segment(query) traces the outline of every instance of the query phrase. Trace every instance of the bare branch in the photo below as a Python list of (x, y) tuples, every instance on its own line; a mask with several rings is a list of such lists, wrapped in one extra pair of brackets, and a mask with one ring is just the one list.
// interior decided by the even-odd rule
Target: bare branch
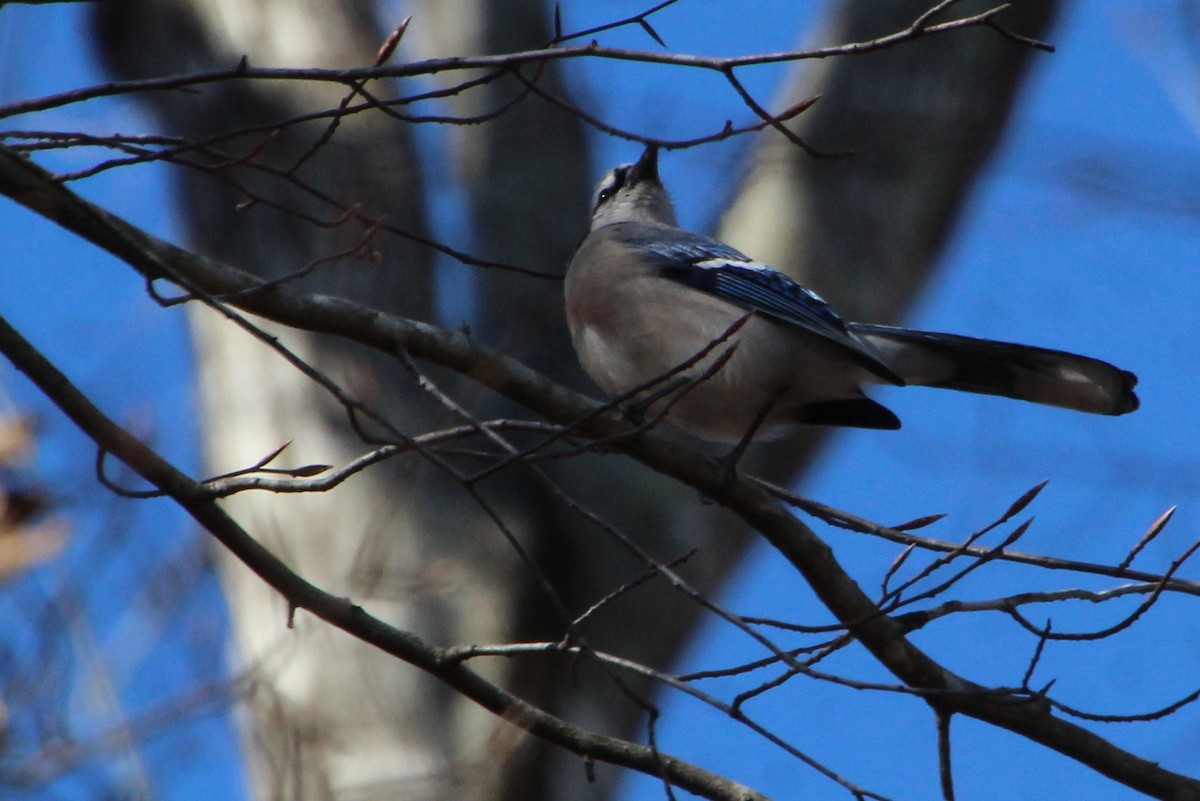
[[(848, 512), (810, 500), (758, 478), (751, 478), (755, 483), (773, 496), (835, 527), (879, 537), (894, 542), (936, 552), (953, 553), (962, 549), (962, 544), (917, 536), (873, 522)], [(1009, 551), (994, 554), (992, 549), (968, 547), (962, 553), (975, 557), (988, 556), (997, 560), (1030, 565), (1046, 569), (1097, 575), (1156, 584), (1163, 579), (1163, 575), (1108, 565)], [(1164, 587), (1170, 591), (1200, 597), (1200, 582), (1173, 579)]]
[(523, 654), (547, 654), (560, 653), (592, 657), (604, 663), (653, 679), (690, 696), (723, 713), (845, 788), (857, 798), (887, 801), (884, 797), (857, 786), (786, 742), (752, 719), (737, 704), (728, 704), (682, 680), (619, 656), (595, 651), (586, 651), (575, 646), (559, 643), (543, 642), (484, 646), (474, 645), (449, 650), (450, 658), (464, 660), (485, 656), (513, 657)]
[(925, 27), (916, 26), (871, 40), (813, 49), (722, 58), (601, 47), (597, 44), (567, 48), (555, 47), (501, 55), (441, 58), (390, 66), (338, 70), (252, 67), (244, 60), (232, 68), (178, 76), (109, 83), (0, 106), (0, 118), (9, 117), (57, 108), (98, 98), (138, 93), (189, 89), (212, 83), (247, 80), (340, 83), (348, 86), (380, 79), (409, 77), (465, 70), (510, 69), (524, 65), (571, 59), (594, 58), (710, 70), (730, 75), (736, 68), (857, 54), (890, 48), (925, 36), (941, 34), (973, 27), (987, 27), (1002, 32), (991, 24), (1006, 6), (999, 6), (982, 13)]
[(643, 12), (626, 18), (570, 34), (563, 34), (561, 30), (561, 16), (559, 7), (556, 5), (555, 37), (550, 44), (555, 45), (571, 40), (583, 38), (611, 30), (632, 25), (637, 25), (647, 32), (656, 42), (665, 48), (665, 44), (657, 34), (649, 27), (648, 18), (660, 11), (674, 4), (679, 0), (662, 0), (664, 1)]
[(1117, 566), (1122, 569), (1128, 568), (1136, 558), (1138, 554), (1158, 536), (1175, 514), (1177, 507), (1173, 506), (1165, 511), (1152, 525), (1124, 559)]
[(951, 727), (952, 715), (938, 711), (936, 715), (938, 742), (939, 773), (943, 799), (947, 801), (954, 801), (955, 796), (951, 756)]
[(191, 516), (295, 608), (307, 610), (327, 622), (436, 677), (507, 721), (572, 751), (654, 775), (663, 775), (679, 786), (706, 798), (736, 801), (766, 801), (764, 796), (682, 760), (612, 737), (585, 732), (499, 688), (409, 632), (399, 630), (370, 615), (350, 600), (334, 596), (307, 582), (269, 552), (218, 507), (199, 482), (193, 481), (104, 415), (71, 382), (27, 342), (4, 319), (0, 317), (0, 350), (87, 434), (182, 506)]
[[(635, 438), (613, 440), (619, 450), (719, 501), (756, 529), (802, 574), (819, 598), (881, 664), (943, 713), (968, 715), (1030, 738), (1132, 788), (1157, 797), (1200, 797), (1200, 782), (1166, 770), (1052, 714), (1050, 705), (1007, 691), (992, 692), (944, 668), (906, 639), (900, 623), (882, 614), (835, 559), (830, 548), (752, 481), (726, 479), (718, 465), (700, 458), (650, 429)], [(609, 738), (580, 732), (463, 669), (439, 663), (439, 652), (410, 635), (382, 625), (346, 600), (325, 594), (290, 572), (219, 510), (200, 485), (177, 472), (102, 415), (7, 325), (0, 329), (0, 348), (93, 438), (171, 496), (269, 584), (284, 593), (292, 603), (438, 676), (472, 699), (539, 736), (582, 754), (640, 769), (668, 772), (677, 786), (714, 797), (755, 797), (690, 765)], [(581, 419), (597, 407), (508, 358), (486, 351), (461, 333), (373, 311), (336, 298), (298, 293), (286, 285), (243, 302), (244, 310), (284, 323), (337, 334), (390, 353), (404, 352), (454, 369), (557, 422)], [(124, 259), (149, 279), (179, 276), (209, 295), (224, 295), (254, 286), (256, 280), (223, 264), (182, 251), (83, 201), (24, 159), (0, 147), (0, 191)], [(581, 426), (580, 432), (596, 439), (627, 433), (629, 425), (615, 415), (600, 415)]]

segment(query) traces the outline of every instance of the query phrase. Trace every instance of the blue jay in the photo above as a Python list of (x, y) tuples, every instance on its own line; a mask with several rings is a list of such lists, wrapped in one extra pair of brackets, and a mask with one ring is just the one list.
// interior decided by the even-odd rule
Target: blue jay
[(611, 397), (642, 394), (628, 399), (685, 431), (706, 440), (737, 443), (781, 437), (800, 425), (848, 426), (872, 429), (898, 429), (901, 422), (890, 410), (865, 395), (864, 384), (918, 385), (995, 395), (1096, 414), (1121, 415), (1138, 409), (1134, 375), (1101, 361), (1064, 352), (955, 335), (843, 321), (819, 296), (777, 271), (716, 240), (677, 228), (673, 205), (658, 176), (657, 149), (649, 146), (638, 162), (610, 170), (593, 192), (591, 229), (572, 259), (565, 280), (566, 314), (574, 346), (584, 369)]

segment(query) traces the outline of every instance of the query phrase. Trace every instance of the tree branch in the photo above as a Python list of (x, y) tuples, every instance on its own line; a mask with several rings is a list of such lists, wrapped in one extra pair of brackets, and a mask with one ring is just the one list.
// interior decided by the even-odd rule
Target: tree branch
[(613, 737), (586, 732), (506, 692), (462, 665), (460, 660), (406, 632), (386, 624), (347, 599), (334, 596), (309, 583), (259, 543), (219, 508), (203, 484), (188, 477), (105, 415), (51, 363), (0, 316), (0, 351), (101, 448), (111, 453), (175, 501), (260, 578), (287, 599), (290, 607), (306, 610), (342, 630), (434, 676), (512, 724), (578, 754), (668, 779), (674, 784), (706, 798), (733, 801), (767, 801), (766, 797), (706, 770), (653, 749)]
[[(109, 83), (0, 106), (0, 118), (32, 113), (116, 95), (189, 89), (212, 83), (249, 80), (336, 83), (354, 86), (371, 80), (404, 78), (452, 71), (510, 69), (524, 65), (583, 58), (596, 58), (726, 72), (743, 67), (818, 59), (883, 50), (920, 38), (973, 27), (986, 27), (1000, 32), (993, 19), (1007, 7), (1001, 5), (982, 13), (933, 25), (916, 26), (871, 40), (820, 48), (721, 58), (603, 47), (595, 43), (567, 48), (553, 47), (500, 55), (439, 58), (397, 65), (337, 70), (313, 68), (254, 68), (244, 59), (232, 68), (165, 77)], [(1022, 43), (1052, 50), (1048, 45), (1022, 37)], [(1002, 35), (1011, 38), (1014, 34), (1004, 31)]]
[[(964, 714), (1025, 736), (1136, 790), (1158, 798), (1200, 799), (1200, 781), (1164, 769), (1056, 716), (1047, 703), (1009, 692), (993, 692), (946, 669), (906, 639), (901, 624), (885, 615), (842, 568), (827, 545), (762, 488), (741, 479), (730, 482), (717, 463), (699, 456), (652, 429), (635, 438), (612, 439), (614, 448), (724, 504), (762, 534), (805, 578), (820, 599), (882, 665), (942, 713)], [(685, 763), (621, 741), (580, 731), (506, 693), (459, 666), (448, 669), (437, 659), (438, 652), (411, 635), (384, 625), (347, 600), (330, 596), (297, 576), (226, 516), (199, 484), (178, 472), (109, 420), (10, 328), (4, 325), (0, 348), (95, 440), (173, 498), (269, 584), (321, 618), (433, 674), (492, 711), (534, 733), (571, 750), (635, 769), (669, 773), (678, 786), (716, 798), (755, 797), (748, 790)], [(599, 405), (559, 386), (515, 360), (480, 347), (464, 333), (390, 315), (329, 296), (301, 293), (285, 285), (241, 296), (238, 307), (287, 325), (336, 334), (392, 354), (405, 353), (449, 367), (561, 424), (587, 418)], [(166, 243), (89, 203), (55, 182), (47, 172), (6, 148), (0, 148), (0, 192), (126, 261), (150, 281), (182, 277), (211, 294), (225, 296), (252, 288), (261, 282), (244, 272)], [(631, 429), (616, 413), (591, 417), (579, 426), (581, 433), (594, 438), (616, 437)]]

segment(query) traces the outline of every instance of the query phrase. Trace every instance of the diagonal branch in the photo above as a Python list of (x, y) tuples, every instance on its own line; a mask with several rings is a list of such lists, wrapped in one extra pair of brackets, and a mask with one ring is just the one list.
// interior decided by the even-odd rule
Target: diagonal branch
[(613, 737), (587, 732), (509, 693), (462, 665), (460, 661), (412, 634), (386, 624), (346, 598), (331, 595), (298, 575), (221, 510), (203, 484), (187, 476), (105, 415), (51, 363), (0, 316), (0, 351), (79, 427), (103, 449), (116, 456), (176, 502), (258, 576), (287, 599), (291, 608), (307, 610), (330, 624), (434, 676), (512, 724), (578, 754), (665, 778), (675, 785), (711, 799), (766, 801), (765, 797), (706, 770), (653, 749)]
[[(909, 641), (898, 621), (884, 615), (840, 565), (829, 547), (765, 490), (743, 480), (728, 481), (720, 466), (650, 429), (636, 438), (612, 440), (614, 448), (722, 503), (763, 535), (807, 581), (819, 598), (880, 663), (909, 687), (926, 692), (926, 700), (942, 714), (965, 714), (1040, 743), (1142, 793), (1161, 798), (1200, 799), (1200, 781), (1169, 771), (1053, 714), (1048, 703), (1011, 693), (993, 692), (946, 669)], [(446, 669), (427, 645), (409, 634), (384, 626), (347, 600), (330, 596), (297, 576), (222, 513), (202, 486), (179, 473), (110, 421), (10, 329), (6, 328), (0, 346), (23, 370), (33, 373), (39, 387), (96, 440), (172, 497), (268, 583), (329, 622), (435, 674), (481, 704), (534, 733), (574, 751), (630, 767), (669, 773), (680, 787), (703, 787), (710, 797), (734, 787), (689, 764), (602, 736), (583, 733), (460, 668)], [(286, 325), (336, 334), (391, 354), (405, 352), (453, 369), (558, 423), (584, 418), (597, 404), (558, 385), (515, 360), (477, 345), (467, 334), (387, 314), (329, 296), (301, 293), (286, 285), (242, 296), (241, 308)], [(222, 296), (254, 287), (260, 279), (218, 262), (183, 250), (150, 235), (56, 184), (47, 172), (6, 148), (0, 148), (0, 192), (126, 261), (149, 280), (161, 279), (165, 264), (207, 292)], [(588, 420), (579, 430), (589, 437), (613, 437), (629, 430), (627, 421), (608, 413)]]

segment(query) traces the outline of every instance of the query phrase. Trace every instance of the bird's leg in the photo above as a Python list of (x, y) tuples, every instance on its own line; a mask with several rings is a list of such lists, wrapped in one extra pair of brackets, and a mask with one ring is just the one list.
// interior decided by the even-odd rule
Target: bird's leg
[(674, 379), (647, 396), (636, 401), (626, 404), (623, 410), (626, 417), (631, 423), (640, 426), (645, 422), (645, 414), (652, 405), (690, 383), (692, 379), (684, 377)]
[(749, 446), (768, 415), (775, 405), (774, 398), (761, 408), (753, 418), (749, 427), (731, 451), (719, 460), (721, 468), (720, 491), (722, 493), (729, 488), (737, 477), (737, 466)]
[[(635, 403), (626, 405), (625, 412), (631, 421), (641, 425), (644, 421), (644, 413), (656, 402), (680, 390), (679, 395), (671, 401), (659, 416), (665, 416), (670, 407), (683, 398), (689, 392), (711, 378), (724, 367), (736, 351), (737, 343), (733, 343), (722, 351), (699, 376), (682, 376), (669, 381), (645, 398)], [(690, 368), (714, 347), (741, 328), (752, 315), (748, 314), (742, 317), (720, 337), (712, 342), (690, 359), (675, 368), (663, 378), (655, 382), (665, 381), (669, 376)]]

